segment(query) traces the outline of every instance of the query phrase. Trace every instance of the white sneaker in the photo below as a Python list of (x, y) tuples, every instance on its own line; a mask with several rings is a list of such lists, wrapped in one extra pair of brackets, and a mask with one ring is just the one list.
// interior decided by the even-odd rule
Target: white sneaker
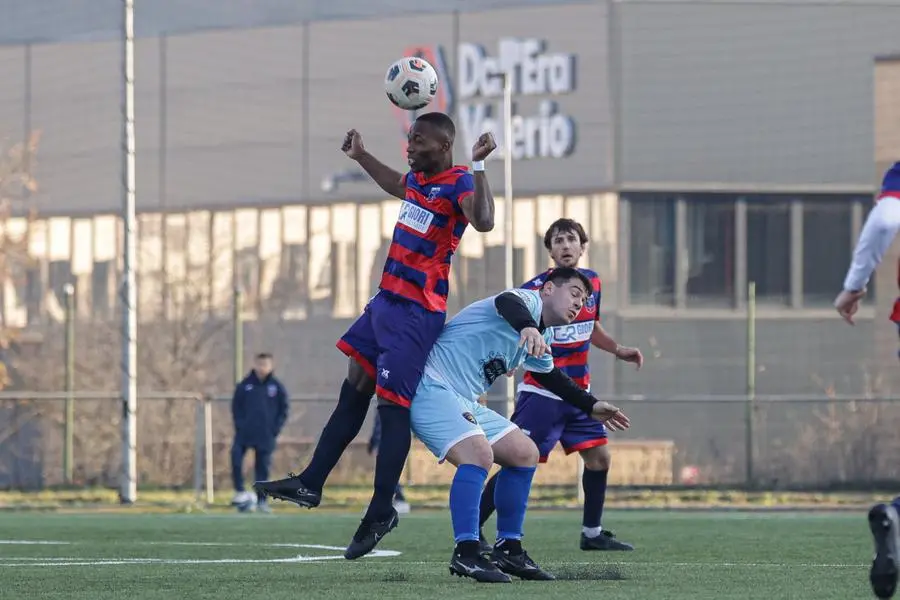
[(394, 500), (393, 505), (394, 509), (396, 510), (398, 514), (409, 514), (411, 510), (410, 504), (406, 501)]
[(253, 510), (256, 504), (256, 494), (248, 491), (239, 491), (241, 492), (236, 492), (232, 500), (231, 504), (236, 507), (239, 512), (249, 512)]
[(256, 506), (256, 510), (259, 512), (268, 514), (272, 512), (271, 507), (267, 501), (260, 501), (262, 502), (257, 502)]

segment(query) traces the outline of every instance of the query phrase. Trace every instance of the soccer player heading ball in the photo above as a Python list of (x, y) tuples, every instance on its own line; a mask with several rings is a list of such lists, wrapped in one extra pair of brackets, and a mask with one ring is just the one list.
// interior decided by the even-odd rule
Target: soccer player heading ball
[(368, 303), (363, 313), (336, 344), (350, 359), (348, 375), (341, 388), (338, 402), (320, 437), (310, 465), (301, 473), (281, 480), (257, 482), (258, 491), (311, 508), (319, 505), (326, 479), (349, 444), (361, 430), (373, 392), (377, 395), (383, 437), (377, 457), (372, 501), (344, 555), (350, 560), (369, 553), (382, 537), (398, 525), (398, 515), (391, 503), (410, 449), (410, 406), (422, 376), (425, 361), (445, 322), (451, 259), (468, 224), (483, 232), (494, 229), (494, 202), (484, 170), (484, 160), (497, 147), (491, 133), (481, 135), (472, 149), (472, 173), (464, 166), (454, 166), (452, 151), (456, 132), (453, 121), (445, 114), (436, 112), (419, 115), (408, 134), (407, 158), (410, 171), (402, 175), (378, 160), (365, 149), (361, 135), (354, 129), (347, 132), (341, 150), (360, 165), (384, 191), (403, 200), (377, 294)]

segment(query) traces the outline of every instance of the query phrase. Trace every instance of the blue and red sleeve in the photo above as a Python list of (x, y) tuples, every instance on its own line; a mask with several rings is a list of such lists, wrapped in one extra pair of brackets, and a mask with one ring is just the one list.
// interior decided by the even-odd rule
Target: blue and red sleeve
[(451, 200), (453, 204), (454, 208), (458, 215), (464, 217), (462, 207), (462, 203), (464, 199), (474, 194), (474, 176), (466, 171), (462, 171), (456, 181), (454, 191)]

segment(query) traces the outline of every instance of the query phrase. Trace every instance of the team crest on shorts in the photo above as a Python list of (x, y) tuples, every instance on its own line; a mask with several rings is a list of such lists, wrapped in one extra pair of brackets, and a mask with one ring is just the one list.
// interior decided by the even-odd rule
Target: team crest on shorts
[(468, 412), (465, 412), (461, 414), (466, 420), (475, 425), (478, 425), (477, 421), (472, 413)]

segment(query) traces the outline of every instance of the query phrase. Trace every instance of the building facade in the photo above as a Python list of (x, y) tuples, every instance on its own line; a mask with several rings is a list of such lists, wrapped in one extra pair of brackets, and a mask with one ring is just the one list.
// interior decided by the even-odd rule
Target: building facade
[[(371, 151), (400, 168), (409, 114), (392, 110), (382, 91), (383, 70), (400, 55), (418, 53), (436, 64), (443, 84), (434, 108), (451, 112), (458, 126), (457, 160), (464, 163), (475, 136), (491, 129), (503, 140), (498, 69), (514, 72), (514, 273), (518, 282), (548, 266), (541, 239), (546, 226), (562, 214), (585, 222), (592, 239), (587, 263), (604, 277), (604, 319), (617, 338), (646, 350), (649, 364), (640, 374), (596, 355), (596, 390), (613, 395), (741, 394), (747, 386), (747, 283), (756, 283), (756, 389), (762, 394), (858, 392), (897, 360), (871, 343), (884, 322), (872, 303), (863, 310), (859, 327), (848, 334), (830, 309), (876, 186), (874, 56), (896, 51), (900, 5), (795, 2), (422, 2), (413, 15), (397, 2), (272, 3), (268, 9), (205, 10), (211, 2), (158, 3), (137, 15), (136, 86), (139, 317), (144, 323), (205, 311), (214, 319), (230, 315), (234, 286), (245, 290), (248, 344), (265, 339), (266, 323), (277, 322), (282, 354), (330, 364), (291, 374), (296, 389), (332, 391), (344, 367), (336, 351), (323, 361), (323, 352), (373, 293), (399, 203), (385, 198), (339, 151), (344, 131), (357, 127)], [(40, 188), (26, 200), (38, 216), (8, 220), (3, 234), (24, 243), (33, 262), (3, 286), (3, 319), (9, 326), (42, 327), (59, 319), (64, 284), (74, 282), (81, 319), (114, 319), (121, 251), (121, 64), (114, 2), (61, 4), (53, 17), (23, 8), (20, 27), (0, 29), (0, 72), (10, 84), (0, 98), (0, 129), (10, 141), (42, 132), (35, 174)], [(452, 310), (497, 290), (504, 269), (502, 227), (488, 234), (466, 233), (452, 274)], [(503, 222), (502, 146), (488, 168)]]

